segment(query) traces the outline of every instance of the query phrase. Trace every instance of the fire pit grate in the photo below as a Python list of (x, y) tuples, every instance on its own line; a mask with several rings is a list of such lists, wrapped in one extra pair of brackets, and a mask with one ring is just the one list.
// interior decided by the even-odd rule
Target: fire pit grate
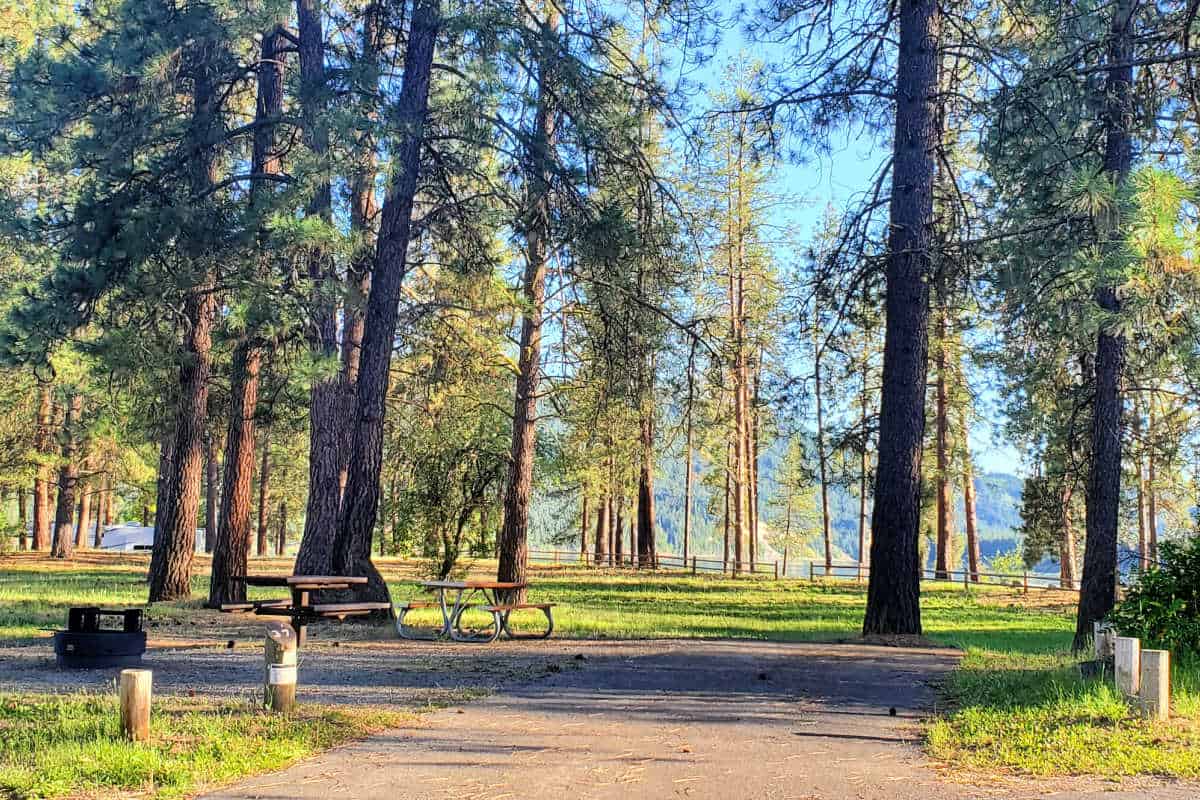
[[(139, 666), (146, 648), (146, 635), (142, 628), (142, 609), (105, 609), (97, 607), (75, 607), (68, 611), (68, 630), (54, 633), (56, 661), (59, 667), (72, 668), (101, 668)], [(104, 618), (121, 618), (121, 629), (105, 628), (100, 624)]]

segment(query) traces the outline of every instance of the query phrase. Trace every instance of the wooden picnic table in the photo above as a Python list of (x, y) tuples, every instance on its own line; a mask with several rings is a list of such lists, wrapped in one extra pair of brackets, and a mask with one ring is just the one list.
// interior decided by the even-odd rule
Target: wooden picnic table
[[(403, 617), (411, 610), (435, 605), (441, 610), (442, 626), (436, 637), (465, 642), (492, 642), (503, 632), (513, 635), (508, 628), (508, 616), (513, 610), (525, 608), (537, 608), (547, 615), (548, 627), (542, 638), (549, 635), (553, 628), (551, 612), (552, 604), (507, 604), (506, 595), (528, 588), (527, 582), (507, 582), (484, 580), (450, 581), (444, 580), (420, 581), (419, 586), (437, 594), (437, 604), (415, 601), (401, 606), (396, 621), (398, 634), (403, 638), (429, 638), (414, 635), (403, 624)], [(480, 633), (468, 633), (462, 629), (462, 617), (465, 611), (472, 607), (471, 601), (478, 596), (482, 598), (484, 610), (493, 615), (493, 629)], [(446, 596), (453, 592), (453, 602), (448, 602)]]
[(360, 576), (272, 575), (244, 575), (235, 578), (244, 582), (246, 586), (287, 588), (290, 592), (290, 600), (271, 600), (221, 605), (220, 610), (229, 612), (246, 611), (261, 615), (288, 617), (297, 635), (298, 644), (302, 645), (305, 641), (307, 624), (320, 619), (344, 619), (349, 616), (363, 615), (382, 610), (391, 610), (391, 603), (379, 602), (345, 603), (312, 603), (311, 592), (344, 590), (367, 584), (368, 578)]

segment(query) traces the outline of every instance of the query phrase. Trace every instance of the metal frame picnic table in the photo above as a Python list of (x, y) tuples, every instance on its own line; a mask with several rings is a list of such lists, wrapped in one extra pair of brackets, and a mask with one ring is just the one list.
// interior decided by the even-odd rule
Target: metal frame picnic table
[[(448, 638), (455, 641), (491, 641), (499, 635), (499, 628), (493, 634), (485, 637), (465, 633), (461, 629), (461, 616), (470, 606), (470, 600), (477, 595), (481, 595), (487, 606), (499, 606), (502, 599), (501, 592), (516, 592), (529, 586), (524, 582), (507, 582), (474, 580), (460, 581), (438, 581), (419, 581), (420, 586), (437, 594), (437, 604), (442, 613), (443, 625), (438, 637)], [(446, 592), (455, 592), (453, 604), (448, 608)], [(397, 626), (403, 636), (401, 617), (397, 621)]]

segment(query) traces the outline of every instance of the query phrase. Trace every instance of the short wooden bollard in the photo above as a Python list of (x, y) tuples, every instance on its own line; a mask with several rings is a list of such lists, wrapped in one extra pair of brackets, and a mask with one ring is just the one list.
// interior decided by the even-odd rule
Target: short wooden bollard
[(1140, 640), (1132, 637), (1115, 637), (1115, 652), (1114, 669), (1117, 688), (1127, 697), (1137, 697), (1140, 687)]
[(264, 705), (274, 711), (287, 713), (295, 707), (297, 676), (297, 657), (298, 645), (295, 631), (288, 625), (278, 622), (268, 622), (264, 645), (265, 666), (264, 685)]
[(1169, 716), (1170, 674), (1170, 656), (1168, 650), (1148, 650), (1140, 651), (1140, 677), (1139, 694), (1142, 711), (1146, 717), (1156, 720), (1167, 720)]
[(1099, 621), (1093, 623), (1094, 641), (1094, 653), (1096, 661), (1112, 661), (1114, 657), (1114, 632), (1110, 623)]
[(125, 669), (120, 672), (119, 693), (121, 724), (122, 733), (126, 739), (136, 742), (149, 740), (150, 734), (150, 718), (152, 687), (152, 671), (143, 669)]

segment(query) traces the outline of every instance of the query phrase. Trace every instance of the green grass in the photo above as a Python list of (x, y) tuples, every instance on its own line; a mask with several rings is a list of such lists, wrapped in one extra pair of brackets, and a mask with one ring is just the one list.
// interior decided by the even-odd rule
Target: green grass
[[(1043, 776), (1081, 774), (1116, 776), (1139, 773), (1200, 779), (1200, 659), (1177, 660), (1173, 670), (1173, 720), (1168, 723), (1144, 722), (1106, 682), (1082, 680), (1068, 652), (1074, 625), (1074, 609), (1060, 594), (1035, 591), (1026, 597), (1009, 587), (983, 586), (966, 591), (958, 584), (922, 585), (923, 629), (932, 642), (964, 649), (965, 659), (944, 688), (948, 711), (928, 727), (928, 746), (932, 755), (959, 767)], [(597, 571), (563, 567), (536, 567), (532, 574), (531, 600), (555, 602), (556, 636), (596, 638), (740, 638), (786, 640), (833, 640), (857, 637), (866, 600), (862, 587), (846, 583), (824, 585), (797, 581)], [(69, 606), (83, 603), (133, 605), (145, 602), (144, 563), (96, 557), (74, 566), (25, 558), (0, 560), (0, 640), (39, 635), (39, 628), (61, 626)], [(413, 563), (382, 562), (395, 602), (420, 597), (418, 568)], [(206, 575), (196, 575), (193, 602), (155, 606), (152, 621), (189, 623), (206, 588)], [(252, 564), (256, 571), (288, 568), (286, 561)], [(472, 574), (491, 575), (495, 565), (480, 561)], [(437, 612), (424, 612), (424, 620), (432, 623)], [(421, 612), (409, 618), (419, 624)]]
[(1200, 778), (1200, 663), (1190, 657), (1175, 661), (1172, 671), (1172, 721), (1163, 723), (1144, 720), (1114, 687), (1110, 679), (1082, 679), (1074, 660), (1066, 652), (1039, 654), (1018, 650), (971, 649), (944, 689), (953, 709), (929, 726), (927, 742), (932, 756), (960, 766), (991, 773), (1001, 770), (1034, 776), (1089, 775), (1115, 778), (1134, 775), (1154, 775), (1183, 778)]
[(156, 698), (150, 742), (130, 744), (120, 738), (116, 694), (0, 694), (0, 796), (14, 799), (74, 796), (112, 796), (115, 791), (166, 798), (183, 796), (245, 775), (276, 769), (332, 746), (410, 720), (412, 716), (382, 709), (321, 707), (307, 704), (290, 716), (272, 715), (244, 702), (207, 702), (195, 699)]
[[(866, 602), (863, 588), (852, 584), (813, 584), (799, 580), (739, 579), (665, 574), (641, 575), (624, 572), (601, 573), (572, 569), (543, 569), (531, 579), (530, 601), (555, 603), (556, 636), (590, 638), (744, 638), (795, 641), (831, 640), (858, 636)], [(937, 643), (956, 647), (1015, 642), (1040, 653), (1062, 648), (1072, 621), (1062, 609), (1030, 609), (1002, 602), (1013, 590), (985, 585), (967, 593), (958, 584), (936, 584), (923, 586), (923, 614), (927, 638)], [(394, 601), (424, 596), (412, 579), (389, 580)], [(437, 611), (411, 613), (408, 619), (418, 624), (435, 620)]]

